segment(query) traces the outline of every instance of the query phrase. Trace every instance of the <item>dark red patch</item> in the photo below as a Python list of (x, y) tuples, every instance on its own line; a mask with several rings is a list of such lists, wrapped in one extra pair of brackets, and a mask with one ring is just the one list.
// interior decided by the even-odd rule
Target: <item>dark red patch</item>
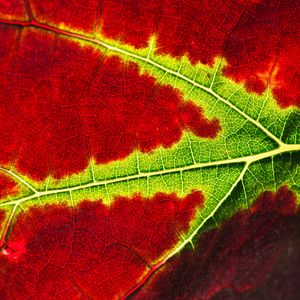
[(247, 88), (260, 94), (270, 85), (278, 102), (283, 108), (293, 105), (300, 106), (300, 97), (299, 93), (300, 79), (299, 67), (300, 61), (300, 51), (298, 46), (300, 42), (299, 20), (300, 6), (298, 1), (290, 0), (280, 0), (270, 1), (266, 0), (248, 1), (241, 0), (229, 1), (214, 0), (210, 1), (177, 0), (151, 1), (146, 0), (138, 1), (121, 1), (117, 0), (105, 1), (91, 1), (84, 10), (79, 8), (86, 5), (86, 0), (76, 1), (32, 1), (38, 18), (45, 20), (51, 24), (63, 22), (71, 27), (92, 30), (101, 23), (101, 30), (106, 36), (139, 47), (146, 47), (152, 34), (157, 34), (158, 52), (179, 57), (187, 54), (193, 63), (200, 62), (212, 65), (216, 56), (224, 56), (229, 63), (225, 70), (225, 74), (238, 81), (245, 82)]
[(90, 158), (95, 158), (98, 163), (105, 163), (124, 158), (137, 149), (143, 152), (148, 152), (160, 146), (169, 147), (180, 140), (183, 131), (188, 130), (201, 137), (214, 138), (220, 129), (219, 121), (215, 119), (209, 121), (204, 116), (201, 108), (189, 101), (185, 102), (179, 92), (170, 86), (158, 84), (154, 78), (146, 74), (140, 75), (137, 65), (130, 63), (124, 64), (116, 57), (104, 57), (102, 53), (89, 47), (80, 48), (76, 43), (62, 39), (55, 39), (54, 35), (29, 29), (18, 33), (10, 28), (0, 27), (0, 36), (4, 36), (0, 61), (1, 67), (0, 78), (4, 80), (0, 82), (1, 99), (0, 104), (0, 135), (5, 142), (0, 144), (0, 163), (15, 163), (20, 171), (40, 180), (51, 174), (57, 178), (83, 170), (87, 165)]
[(132, 198), (122, 197), (117, 197), (109, 208), (105, 206), (99, 201), (95, 202), (84, 201), (74, 209), (63, 206), (52, 206), (31, 208), (29, 212), (20, 214), (14, 224), (8, 239), (2, 250), (0, 258), (1, 271), (0, 276), (0, 299), (27, 299), (32, 297), (36, 299), (64, 299), (76, 296), (80, 298), (89, 297), (93, 299), (112, 299), (125, 293), (128, 289), (132, 288), (145, 272), (150, 270), (152, 262), (161, 257), (163, 253), (174, 246), (180, 239), (180, 235), (188, 230), (190, 221), (194, 218), (196, 209), (203, 206), (203, 194), (198, 191), (194, 191), (180, 200), (175, 194), (157, 193), (154, 197), (149, 199), (136, 195)]
[(287, 246), (281, 254), (281, 256), (277, 263), (273, 267), (270, 273), (266, 276), (267, 278), (260, 283), (255, 289), (251, 289), (242, 293), (237, 292), (231, 289), (223, 290), (214, 296), (211, 300), (270, 300), (268, 299), (277, 300), (287, 299), (290, 300), (298, 300), (299, 296), (300, 282), (299, 280), (300, 276), (300, 221), (299, 216), (293, 233), (286, 242)]
[(293, 300), (297, 300), (299, 297), (300, 283), (299, 279), (300, 275), (300, 219), (298, 214), (298, 219), (295, 227), (295, 231), (287, 242), (287, 246), (284, 250), (278, 262), (267, 277), (268, 278), (255, 289), (250, 290), (242, 294), (236, 293), (237, 297), (231, 298), (218, 297), (218, 300), (251, 300), (255, 299), (262, 300), (280, 300), (284, 299)]
[(282, 187), (276, 193), (268, 192), (263, 193), (255, 203), (250, 213), (242, 211), (223, 224), (219, 230), (214, 230), (204, 233), (196, 243), (195, 250), (185, 249), (176, 257), (165, 265), (161, 271), (148, 282), (137, 294), (131, 297), (135, 299), (211, 299), (219, 293), (230, 290), (238, 294), (244, 294), (262, 284), (280, 256), (287, 248), (287, 242), (290, 237), (299, 227), (299, 214), (296, 214), (295, 195), (286, 187)]
[(0, 173), (0, 200), (10, 195), (16, 195), (17, 191), (18, 191), (16, 182), (12, 180), (8, 177), (5, 175)]

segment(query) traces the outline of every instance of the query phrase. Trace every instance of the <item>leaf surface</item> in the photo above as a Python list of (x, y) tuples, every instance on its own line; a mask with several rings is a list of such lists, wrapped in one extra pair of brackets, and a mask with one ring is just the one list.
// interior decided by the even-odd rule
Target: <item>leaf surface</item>
[[(289, 242), (294, 236), (299, 204), (299, 73), (299, 47), (295, 47), (300, 38), (296, 17), (299, 7), (295, 1), (254, 2), (230, 1), (196, 4), (192, 1), (128, 1), (2, 1), (0, 5), (0, 34), (2, 41), (0, 52), (0, 138), (0, 174), (1, 266), (0, 286), (2, 299), (59, 299), (74, 298), (111, 299), (131, 297), (139, 299), (211, 299), (231, 289), (246, 296), (265, 280)], [(223, 274), (226, 267), (230, 275), (225, 282)], [(267, 262), (254, 260), (257, 255), (266, 258)], [(200, 275), (201, 284), (191, 273)], [(256, 236), (257, 244), (250, 244)]]

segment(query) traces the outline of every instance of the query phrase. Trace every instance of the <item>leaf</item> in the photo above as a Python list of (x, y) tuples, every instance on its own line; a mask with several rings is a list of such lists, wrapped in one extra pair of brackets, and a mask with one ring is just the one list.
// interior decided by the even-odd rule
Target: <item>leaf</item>
[[(0, 205), (1, 255), (0, 295), (2, 299), (67, 299), (71, 298), (114, 299), (119, 298), (156, 299), (210, 299), (214, 297), (263, 297), (264, 293), (293, 297), (294, 288), (289, 293), (276, 292), (271, 280), (282, 269), (292, 270), (290, 259), (286, 268), (275, 267), (285, 251), (299, 253), (295, 245), (299, 205), (299, 47), (295, 46), (300, 37), (296, 16), (300, 6), (294, 1), (258, 1), (249, 3), (241, 1), (206, 2), (172, 1), (53, 1), (0, 1), (0, 35), (2, 39), (0, 50), (0, 139)], [(266, 282), (263, 288), (258, 288), (261, 282)]]

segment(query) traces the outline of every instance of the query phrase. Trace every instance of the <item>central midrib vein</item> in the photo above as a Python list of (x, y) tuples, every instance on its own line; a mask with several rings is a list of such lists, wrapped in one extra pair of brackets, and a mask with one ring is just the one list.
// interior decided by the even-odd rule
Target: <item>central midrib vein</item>
[(244, 163), (249, 165), (254, 162), (286, 152), (299, 151), (300, 149), (300, 145), (296, 144), (297, 145), (285, 145), (273, 150), (250, 156), (243, 157), (214, 162), (200, 163), (187, 166), (163, 170), (144, 173), (140, 173), (128, 176), (89, 183), (81, 185), (65, 188), (54, 189), (45, 191), (37, 191), (29, 184), (18, 175), (11, 171), (0, 167), (1, 171), (5, 172), (14, 177), (20, 182), (24, 184), (31, 189), (35, 191), (33, 194), (25, 197), (7, 202), (0, 203), (0, 207), (11, 205), (18, 205), (26, 201), (34, 199), (39, 197), (51, 195), (59, 193), (69, 193), (77, 190), (111, 184), (120, 182), (125, 181), (137, 179), (160, 175), (186, 171), (201, 168), (217, 166), (229, 164), (240, 163)]

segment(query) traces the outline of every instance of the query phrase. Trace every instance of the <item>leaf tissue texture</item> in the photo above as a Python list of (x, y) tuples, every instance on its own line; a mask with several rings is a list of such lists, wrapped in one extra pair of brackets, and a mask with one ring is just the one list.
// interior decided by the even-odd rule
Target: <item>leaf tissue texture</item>
[[(18, 153), (12, 157), (20, 170), (37, 179), (45, 179), (50, 172), (57, 178), (83, 170), (87, 167), (89, 158), (94, 158), (98, 164), (126, 157), (136, 148), (147, 153), (159, 146), (168, 147), (179, 141), (184, 128), (198, 136), (211, 138), (215, 137), (220, 129), (218, 119), (208, 120), (203, 116), (202, 109), (190, 101), (183, 102), (178, 91), (169, 86), (156, 84), (154, 78), (147, 75), (139, 75), (137, 66), (131, 63), (125, 66), (117, 57), (105, 58), (100, 51), (94, 53), (92, 48), (88, 48), (83, 51), (73, 42), (63, 41), (59, 42), (53, 51), (53, 36), (29, 30), (22, 33), (21, 41), (18, 41), (19, 32), (4, 29), (4, 34), (15, 41), (13, 44), (20, 43), (17, 57), (13, 57), (14, 65), (8, 65), (7, 71), (12, 74), (15, 89), (10, 92), (11, 101), (1, 103), (1, 110), (4, 117), (0, 125), (2, 131), (10, 134), (11, 143), (1, 145), (1, 162), (6, 162), (9, 153)], [(9, 60), (11, 53), (7, 51), (2, 58), (4, 62)], [(8, 37), (8, 48), (12, 42)], [(24, 96), (30, 101), (23, 101)], [(41, 60), (37, 65), (36, 58)], [(36, 161), (40, 162), (38, 167)], [(18, 110), (13, 109), (17, 106)]]
[(162, 1), (72, 0), (58, 1), (17, 0), (11, 1), (0, 0), (0, 299), (163, 299), (234, 299), (297, 299), (299, 295), (300, 245), (299, 229), (300, 159), (300, 46), (299, 2), (286, 0), (216, 1), (166, 0)]

